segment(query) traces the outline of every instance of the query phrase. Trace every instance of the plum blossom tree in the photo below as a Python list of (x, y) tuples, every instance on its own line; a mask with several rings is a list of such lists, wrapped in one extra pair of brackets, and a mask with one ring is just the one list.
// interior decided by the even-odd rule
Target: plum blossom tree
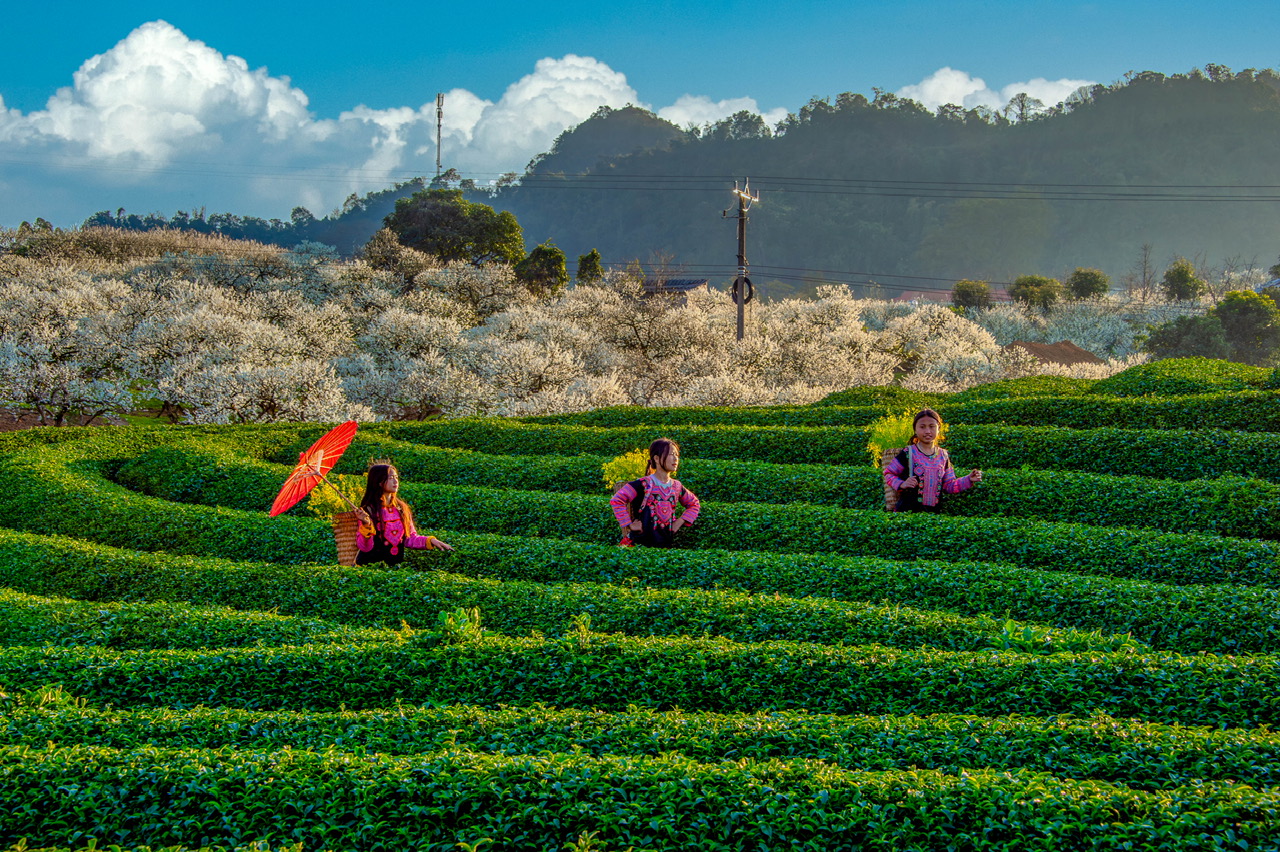
[(1132, 302), (1113, 296), (1038, 310), (1000, 304), (965, 318), (941, 306), (856, 298), (846, 286), (819, 287), (814, 297), (752, 303), (745, 340), (736, 340), (736, 307), (722, 290), (703, 288), (675, 297), (646, 295), (638, 273), (610, 271), (558, 292), (531, 293), (506, 264), (479, 266), (412, 255), (412, 271), (376, 268), (370, 257), (339, 262), (320, 247), (269, 255), (252, 270), (219, 268), (209, 257), (126, 261), (77, 266), (30, 259), (0, 270), (0, 402), (43, 412), (52, 421), (150, 402), (174, 420), (212, 423), (385, 418), (567, 412), (608, 405), (804, 404), (850, 386), (901, 383), (922, 390), (959, 390), (981, 382), (1038, 372), (1061, 372), (1000, 348), (1012, 340), (1071, 340), (1114, 361), (1090, 369), (1099, 375), (1122, 368), (1134, 351), (1134, 337), (1153, 317), (1204, 310), (1194, 303)]

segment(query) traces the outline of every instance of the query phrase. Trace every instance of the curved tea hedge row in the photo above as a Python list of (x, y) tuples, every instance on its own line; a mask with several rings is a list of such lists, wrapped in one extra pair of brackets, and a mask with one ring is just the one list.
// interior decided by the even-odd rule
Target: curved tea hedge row
[(565, 424), (612, 428), (642, 425), (661, 431), (679, 425), (715, 425), (809, 427), (830, 426), (863, 427), (884, 416), (889, 409), (895, 412), (934, 407), (949, 424), (1047, 426), (1086, 430), (1103, 427), (1131, 429), (1225, 429), (1253, 432), (1280, 432), (1280, 393), (1266, 390), (1156, 398), (1123, 398), (1090, 395), (1046, 396), (937, 402), (924, 406), (883, 406), (706, 407), (650, 408), (628, 406), (599, 409), (581, 413), (521, 418), (522, 422), (534, 424)]
[[(1213, 537), (1007, 519), (898, 515), (876, 510), (850, 510), (818, 506), (734, 503), (722, 504), (705, 502), (705, 518), (691, 530), (687, 542), (705, 547), (869, 555), (1016, 562), (1022, 565), (1182, 582), (1280, 584), (1280, 544)], [(110, 442), (87, 441), (35, 453), (20, 453), (0, 460), (0, 489), (29, 495), (29, 501), (0, 505), (0, 524), (16, 529), (79, 536), (110, 545), (235, 558), (242, 554), (274, 555), (283, 562), (324, 560), (330, 545), (321, 538), (322, 521), (295, 517), (267, 518), (263, 514), (168, 502), (136, 494), (105, 480), (119, 449)], [(616, 523), (600, 497), (430, 485), (406, 485), (402, 490), (426, 518), (445, 518), (451, 527), (506, 535), (549, 536), (600, 542), (618, 534)], [(150, 526), (137, 521), (163, 511), (172, 520), (169, 526)], [(297, 541), (306, 540), (310, 546), (299, 550)]]
[(822, 760), (844, 769), (886, 771), (919, 768), (959, 774), (977, 765), (995, 769), (1052, 772), (1059, 777), (1108, 781), (1142, 789), (1170, 788), (1206, 780), (1271, 786), (1280, 781), (1280, 737), (1254, 731), (1155, 724), (1097, 714), (1087, 717), (972, 716), (940, 714), (929, 716), (850, 716), (791, 711), (744, 714), (722, 714), (630, 709), (616, 713), (537, 706), (493, 709), (455, 706), (331, 712), (249, 711), (225, 708), (102, 710), (58, 704), (58, 696), (39, 695), (45, 706), (11, 708), (0, 720), (0, 745), (42, 747), (91, 739), (107, 748), (228, 749), (262, 751), (286, 748), (321, 751), (338, 745), (345, 750), (410, 755), (455, 748), (510, 756), (534, 751), (579, 752), (595, 756), (679, 754), (700, 761), (788, 759)]
[[(946, 500), (946, 514), (981, 517), (994, 515), (1109, 526), (1123, 526), (1246, 537), (1280, 538), (1280, 484), (1231, 476), (1186, 482), (1135, 475), (1115, 476), (1063, 471), (987, 470), (981, 487)], [(608, 459), (597, 456), (499, 456), (472, 451), (423, 447), (403, 441), (377, 437), (357, 439), (349, 451), (358, 457), (392, 458), (406, 481), (469, 486), (500, 485), (506, 489), (590, 494), (598, 500), (603, 493), (600, 469)], [(231, 447), (193, 441), (159, 447), (131, 459), (115, 472), (113, 480), (133, 490), (170, 500), (253, 510), (269, 504), (288, 469), (248, 459)], [(869, 466), (793, 464), (701, 459), (679, 472), (682, 482), (702, 497), (724, 502), (809, 503), (863, 509), (878, 508), (884, 500), (879, 472)]]
[[(529, 600), (513, 611), (495, 607), (508, 586), (540, 600), (552, 599), (550, 622), (574, 606), (575, 596), (551, 593), (569, 583), (608, 589), (576, 611), (592, 616), (596, 627), (620, 630), (609, 595), (631, 598), (645, 590), (702, 590), (749, 593), (742, 606), (767, 608), (777, 598), (782, 620), (787, 606), (809, 607), (799, 599), (812, 599), (819, 614), (827, 602), (865, 602), (864, 637), (883, 644), (900, 644), (926, 622), (946, 630), (929, 634), (929, 644), (942, 647), (1008, 647), (1028, 651), (1115, 649), (1131, 641), (1177, 652), (1280, 652), (1280, 591), (1233, 585), (1178, 586), (978, 563), (761, 553), (748, 551), (639, 551), (570, 541), (446, 533), (459, 549), (453, 554), (410, 554), (409, 567), (437, 567), (453, 574), (242, 562), (133, 552), (64, 539), (0, 532), (0, 583), (32, 594), (65, 596), (90, 601), (125, 599), (189, 602), (309, 615), (335, 622), (369, 626), (430, 628), (438, 613), (460, 607), (480, 606), (489, 628), (518, 624), (528, 629)], [(697, 609), (696, 597), (657, 597), (683, 612)], [(507, 581), (499, 586), (468, 586), (459, 575)], [(736, 615), (713, 615), (709, 605), (700, 618), (730, 623)], [(645, 612), (642, 623), (655, 633), (656, 614)], [(976, 620), (964, 626), (949, 613), (967, 614)], [(787, 631), (805, 631), (805, 624), (791, 624)], [(737, 630), (756, 630), (745, 622)]]
[(12, 834), (45, 832), (49, 824), (77, 824), (87, 806), (93, 809), (99, 832), (123, 842), (182, 843), (215, 836), (230, 844), (301, 842), (316, 849), (444, 849), (496, 837), (495, 849), (559, 849), (583, 830), (611, 848), (738, 850), (768, 838), (780, 848), (820, 850), (876, 847), (927, 848), (943, 836), (961, 848), (1024, 849), (1027, 837), (1060, 847), (1121, 848), (1132, 843), (1158, 843), (1167, 848), (1191, 848), (1208, 832), (1259, 845), (1272, 838), (1276, 793), (1228, 783), (1149, 792), (1093, 781), (1068, 781), (1048, 775), (975, 770), (957, 776), (926, 770), (870, 772), (841, 769), (821, 761), (699, 762), (676, 756), (644, 757), (555, 754), (496, 756), (450, 750), (411, 757), (288, 750), (268, 752), (116, 750), (79, 746), (69, 748), (2, 750), (4, 806)]
[[(485, 626), (507, 634), (560, 633), (584, 613), (597, 630), (645, 636), (712, 634), (740, 641), (784, 639), (839, 644), (879, 644), (907, 648), (928, 646), (954, 650), (1015, 647), (1026, 652), (1049, 653), (1066, 650), (1108, 650), (1141, 645), (1131, 638), (982, 617), (972, 618), (902, 606), (716, 591), (619, 588), (597, 583), (541, 583), (476, 579), (450, 574), (413, 575), (391, 584), (379, 572), (307, 568), (285, 572), (266, 566), (228, 568), (211, 565), (217, 598), (271, 612), (323, 612), (335, 621), (433, 628), (440, 614), (474, 607), (487, 614)], [(167, 589), (150, 583), (132, 586), (129, 595), (145, 594), (152, 604), (74, 601), (0, 591), (0, 645), (93, 645), (136, 649), (197, 648), (390, 640), (390, 630), (360, 630), (310, 618), (276, 616), (263, 612), (189, 606), (201, 597), (187, 576)], [(168, 595), (179, 605), (153, 603)], [(260, 591), (244, 587), (268, 582)], [(358, 588), (358, 606), (349, 605)]]
[[(1186, 480), (1234, 474), (1280, 482), (1280, 433), (1243, 433), (1225, 430), (1175, 430), (1098, 428), (1083, 430), (1054, 427), (958, 425), (950, 429), (945, 443), (957, 467), (1070, 470), (1110, 474), (1131, 473), (1165, 479)], [(561, 455), (572, 452), (612, 457), (648, 445), (659, 432), (653, 427), (603, 428), (581, 426), (524, 424), (495, 418), (476, 418), (413, 424), (379, 424), (368, 431), (419, 444), (508, 455)], [(861, 465), (869, 463), (866, 431), (857, 427), (685, 426), (662, 427), (660, 434), (681, 442), (687, 463), (698, 457), (788, 464)], [(291, 448), (294, 454), (310, 441), (304, 438)]]
[(19, 691), (59, 686), (95, 704), (141, 707), (206, 705), (259, 709), (363, 709), (405, 703), (450, 702), (490, 706), (511, 702), (621, 711), (630, 706), (722, 712), (799, 709), (833, 713), (900, 714), (942, 713), (1080, 715), (1097, 711), (1167, 723), (1255, 727), (1280, 722), (1280, 667), (1275, 656), (1222, 657), (1127, 651), (1033, 655), (999, 651), (967, 652), (785, 642), (739, 643), (717, 638), (624, 637), (581, 630), (559, 639), (486, 636), (444, 646), (433, 633), (386, 642), (205, 650), (119, 651), (89, 647), (10, 647), (0, 659), (0, 681)]
[(385, 631), (361, 630), (313, 619), (284, 617), (262, 612), (246, 612), (220, 608), (150, 603), (89, 602), (40, 597), (0, 588), (0, 646), (33, 645), (95, 645), (125, 649), (196, 648), (337, 642), (345, 643), (386, 639)]

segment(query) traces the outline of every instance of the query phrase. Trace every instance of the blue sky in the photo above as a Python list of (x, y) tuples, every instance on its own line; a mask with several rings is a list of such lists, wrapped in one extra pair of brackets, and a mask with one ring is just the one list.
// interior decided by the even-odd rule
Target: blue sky
[(718, 2), (695, 3), (437, 3), (95, 3), (18, 4), (6, 11), (0, 40), (0, 226), (40, 216), (73, 225), (100, 208), (170, 212), (196, 207), (282, 217), (297, 203), (322, 216), (346, 196), (434, 170), (434, 96), (447, 92), (444, 161), (482, 180), (522, 166), (600, 104), (640, 103), (681, 124), (699, 124), (747, 107), (774, 121), (814, 97), (884, 88), (924, 101), (998, 105), (1018, 89), (1055, 102), (1079, 84), (1119, 80), (1129, 69), (1179, 73), (1214, 61), (1234, 69), (1280, 67), (1280, 4), (1272, 2), (880, 2)]

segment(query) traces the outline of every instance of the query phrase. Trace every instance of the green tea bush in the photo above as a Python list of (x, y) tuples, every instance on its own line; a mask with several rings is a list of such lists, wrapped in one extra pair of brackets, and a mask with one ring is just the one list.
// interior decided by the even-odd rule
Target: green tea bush
[(454, 849), (461, 843), (488, 850), (557, 849), (586, 835), (611, 849), (696, 849), (720, 852), (749, 848), (763, 838), (785, 849), (932, 848), (940, 837), (977, 852), (1025, 849), (1027, 837), (1057, 848), (1193, 848), (1203, 837), (1229, 837), (1259, 849), (1275, 838), (1277, 793), (1227, 782), (1148, 792), (1095, 781), (1069, 781), (1038, 773), (971, 770), (957, 776), (929, 770), (874, 772), (847, 770), (818, 761), (754, 761), (702, 763), (678, 756), (482, 755), (454, 749), (413, 757), (293, 750), (262, 752), (129, 750), (73, 748), (1, 751), (6, 769), (4, 841), (32, 835), (53, 843), (68, 842), (86, 809), (95, 813), (95, 830), (129, 846), (142, 842), (234, 845), (303, 843), (315, 849)]
[(321, 642), (351, 642), (387, 640), (387, 631), (364, 630), (307, 618), (282, 616), (261, 612), (243, 612), (224, 607), (201, 607), (182, 604), (103, 601), (90, 602), (38, 597), (0, 588), (0, 646), (35, 645), (93, 645), (123, 649), (210, 648), (254, 645), (303, 644)]
[[(1280, 538), (1280, 485), (1233, 476), (1187, 482), (1060, 471), (988, 469), (982, 487), (960, 496), (944, 498), (945, 513), (969, 516), (997, 515), (1108, 526), (1124, 526), (1247, 537)], [(868, 465), (782, 465), (760, 462), (702, 459), (679, 473), (683, 482), (701, 497), (729, 502), (812, 503), (864, 509), (878, 506), (882, 500), (880, 474)], [(444, 450), (383, 438), (355, 442), (353, 449), (393, 451), (401, 474), (408, 482), (425, 481), (450, 485), (502, 484), (511, 489), (604, 495), (598, 475), (598, 456), (497, 456), (464, 450)], [(224, 459), (213, 469), (205, 452), (174, 445), (147, 452), (124, 465), (114, 480), (142, 493), (190, 502), (250, 509), (268, 505), (287, 469), (249, 460)]]
[(1195, 394), (1226, 390), (1230, 391), (1261, 387), (1270, 375), (1270, 369), (1221, 360), (1194, 357), (1163, 359), (1135, 366), (1096, 383), (1090, 392), (1125, 397), (1156, 395), (1162, 396)]
[(1052, 715), (1102, 712), (1165, 723), (1256, 727), (1280, 721), (1274, 698), (1280, 688), (1280, 667), (1275, 656), (1192, 656), (1130, 651), (1030, 655), (1004, 651), (961, 652), (786, 642), (739, 643), (717, 638), (627, 637), (592, 633), (577, 627), (558, 639), (504, 637), (490, 634), (471, 642), (444, 644), (430, 634), (381, 643), (216, 650), (117, 651), (98, 648), (13, 648), (0, 655), (0, 682), (17, 691), (57, 685), (94, 705), (189, 708), (198, 705), (284, 710), (368, 709), (397, 703), (532, 704), (622, 711), (629, 706), (723, 712), (802, 709), (816, 712), (902, 715), (939, 713)]
[[(1203, 535), (1181, 534), (1002, 518), (965, 518), (803, 505), (703, 502), (703, 514), (683, 541), (685, 546), (740, 550), (768, 550), (791, 553), (820, 552), (905, 559), (933, 559), (1011, 562), (1024, 566), (1184, 583), (1240, 583), (1280, 586), (1280, 544)], [(423, 518), (444, 518), (453, 527), (503, 535), (548, 536), (603, 543), (616, 534), (616, 522), (597, 499), (541, 493), (535, 501), (529, 493), (424, 485), (402, 489)], [(595, 515), (597, 524), (583, 521)]]
[[(1091, 394), (1064, 396), (974, 396), (947, 402), (936, 408), (949, 424), (1049, 426), (1077, 429), (1116, 428), (1141, 430), (1224, 429), (1253, 432), (1280, 432), (1280, 398), (1272, 389), (1182, 396), (1119, 397)], [(681, 425), (731, 425), (765, 427), (865, 427), (886, 414), (884, 407), (757, 408), (753, 407), (710, 407), (698, 408), (603, 409), (584, 413), (525, 420), (529, 424), (589, 426), (619, 428), (647, 425), (658, 431)], [(913, 415), (916, 409), (896, 409)]]
[(915, 408), (936, 407), (944, 402), (949, 394), (934, 394), (915, 391), (896, 386), (861, 386), (835, 392), (812, 404), (816, 407), (825, 406), (858, 406), (879, 408), (882, 414), (886, 410), (899, 410), (905, 408)]
[(886, 771), (920, 768), (958, 774), (978, 765), (994, 769), (1050, 772), (1061, 778), (1102, 780), (1142, 788), (1169, 788), (1205, 781), (1228, 781), (1270, 787), (1280, 781), (1280, 737), (1269, 731), (1164, 725), (1097, 714), (1086, 717), (969, 716), (946, 714), (927, 716), (848, 716), (793, 711), (728, 714), (631, 709), (615, 712), (530, 706), (491, 709), (473, 706), (401, 707), (391, 709), (329, 712), (249, 711), (224, 708), (105, 710), (77, 706), (20, 708), (0, 718), (0, 745), (40, 748), (50, 743), (94, 742), (108, 748), (277, 750), (284, 748), (323, 751), (336, 745), (345, 751), (413, 755), (450, 748), (505, 755), (539, 752), (659, 756), (673, 753), (704, 762), (780, 759), (821, 760), (844, 769)]
[[(983, 467), (987, 481), (934, 516), (885, 514), (863, 427), (904, 401), (898, 392), (862, 388), (817, 406), (603, 411), (525, 423), (495, 419), (365, 424), (336, 471), (360, 478), (370, 455), (394, 459), (422, 527), (458, 546), (454, 553), (412, 551), (398, 569), (335, 567), (329, 524), (296, 512), (268, 519), (265, 510), (297, 457), (327, 425), (50, 430), (0, 440), (0, 650), (0, 847), (114, 844), (216, 848), (724, 848), (1028, 848), (1268, 848), (1280, 834), (1275, 805), (1280, 629), (1279, 528), (1280, 396), (1212, 366), (1128, 378), (1181, 384), (1182, 397), (1084, 393), (1086, 383), (1023, 379), (931, 401), (955, 426), (947, 442), (958, 468)], [(703, 498), (704, 515), (672, 550), (620, 549), (600, 465), (663, 434), (681, 440), (687, 455), (679, 477)]]
[[(495, 598), (484, 598), (455, 575), (539, 584), (603, 584), (598, 600), (568, 607), (610, 624), (606, 598), (619, 589), (738, 591), (754, 595), (752, 606), (770, 598), (814, 598), (820, 611), (824, 599), (883, 605), (880, 643), (888, 644), (897, 630), (910, 637), (912, 619), (947, 625), (947, 611), (972, 616), (983, 626), (988, 613), (1005, 613), (1004, 618), (1076, 628), (1024, 634), (1027, 624), (999, 621), (998, 633), (978, 631), (994, 646), (1036, 650), (1116, 648), (1125, 634), (1160, 649), (1184, 652), (1280, 652), (1280, 591), (1233, 585), (1177, 586), (971, 562), (913, 561), (740, 551), (629, 550), (565, 540), (491, 536), (449, 531), (445, 537), (460, 546), (453, 554), (410, 554), (407, 567), (440, 567), (451, 574), (245, 562), (132, 552), (66, 539), (0, 531), (0, 583), (34, 594), (67, 596), (90, 601), (142, 599), (257, 608), (371, 627), (396, 627), (404, 620), (425, 630), (440, 610), (484, 604), (487, 624), (507, 628), (531, 605), (522, 601), (514, 614), (505, 613)], [(958, 639), (931, 634), (930, 643), (983, 640), (962, 632)], [(536, 593), (513, 583), (531, 597), (553, 598), (550, 588)], [(746, 623), (737, 626), (738, 634), (758, 629)], [(782, 600), (778, 612), (795, 604)]]
[[(877, 510), (850, 510), (819, 506), (706, 502), (706, 519), (693, 527), (686, 543), (729, 549), (757, 549), (762, 546), (786, 552), (826, 551), (851, 555), (1013, 561), (1025, 566), (1185, 582), (1277, 584), (1280, 545), (1216, 537), (995, 518), (971, 518), (892, 514)], [(328, 526), (318, 519), (280, 517), (209, 507), (168, 503), (138, 495), (104, 481), (102, 466), (73, 460), (94, 452), (91, 441), (36, 455), (22, 454), (0, 459), (0, 488), (29, 495), (29, 502), (0, 505), (0, 523), (14, 529), (82, 536), (111, 546), (233, 558), (261, 552), (286, 562), (324, 561), (333, 557)], [(617, 535), (616, 523), (599, 498), (556, 494), (425, 485), (402, 488), (428, 530), (431, 519), (445, 519), (449, 526), (503, 535), (554, 536), (600, 542)], [(170, 522), (166, 525), (139, 524), (138, 519), (162, 516)]]
[[(441, 612), (479, 608), (487, 628), (508, 634), (559, 633), (579, 614), (588, 614), (595, 629), (637, 635), (716, 635), (740, 641), (783, 639), (839, 644), (879, 644), (907, 648), (927, 646), (957, 650), (1016, 648), (1031, 653), (1140, 647), (1131, 637), (1048, 627), (1012, 620), (924, 611), (907, 606), (752, 594), (722, 590), (621, 588), (600, 583), (550, 583), (472, 578), (439, 572), (388, 575), (384, 571), (310, 566), (289, 570), (273, 565), (205, 561), (174, 572), (163, 558), (136, 554), (126, 589), (93, 587), (85, 583), (86, 570), (67, 571), (52, 582), (38, 576), (50, 554), (75, 552), (50, 542), (13, 540), (0, 553), (23, 553), (29, 565), (0, 572), (0, 581), (17, 588), (41, 587), (94, 598), (125, 596), (206, 604), (233, 601), (240, 606), (269, 612), (320, 614), (331, 621), (171, 604), (57, 601), (0, 591), (0, 616), (10, 620), (0, 627), (0, 644), (88, 644), (119, 648), (192, 648), (389, 640), (389, 632), (338, 627), (331, 622), (431, 630)], [(488, 559), (502, 558), (500, 547), (479, 545)], [(475, 554), (458, 560), (474, 563)]]
[(950, 394), (940, 404), (950, 407), (966, 402), (1029, 397), (1073, 397), (1089, 393), (1096, 381), (1062, 376), (1038, 375), (999, 381), (977, 385), (961, 392)]
[[(951, 426), (946, 443), (956, 467), (1031, 468), (1107, 473), (1140, 471), (1145, 475), (1183, 481), (1232, 473), (1280, 482), (1280, 434), (1245, 434), (1224, 430), (1178, 430), (1098, 428), (1083, 430), (1050, 427), (958, 425)], [(513, 455), (563, 454), (569, 451), (611, 457), (649, 443), (655, 432), (648, 428), (609, 428), (515, 424), (508, 421), (473, 419), (437, 423), (376, 425), (369, 430), (419, 444)], [(680, 442), (688, 465), (701, 458), (778, 463), (865, 465), (867, 431), (849, 427), (798, 428), (794, 427), (668, 426), (662, 432)]]

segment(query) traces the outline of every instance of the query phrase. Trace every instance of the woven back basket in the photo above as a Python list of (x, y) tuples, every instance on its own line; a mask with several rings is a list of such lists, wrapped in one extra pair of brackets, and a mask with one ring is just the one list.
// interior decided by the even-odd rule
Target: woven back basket
[(345, 566), (355, 566), (358, 552), (356, 541), (359, 526), (359, 522), (354, 511), (333, 514), (332, 523), (337, 550), (338, 564)]
[[(883, 485), (885, 508), (888, 511), (893, 512), (897, 511), (897, 504), (899, 497), (899, 491), (893, 488), (885, 481)], [(882, 465), (881, 469), (883, 474), (883, 461), (894, 457), (904, 448), (895, 448), (897, 449), (887, 450), (881, 455)], [(905, 478), (910, 478), (911, 474), (912, 455), (908, 452), (907, 459), (908, 466)]]

